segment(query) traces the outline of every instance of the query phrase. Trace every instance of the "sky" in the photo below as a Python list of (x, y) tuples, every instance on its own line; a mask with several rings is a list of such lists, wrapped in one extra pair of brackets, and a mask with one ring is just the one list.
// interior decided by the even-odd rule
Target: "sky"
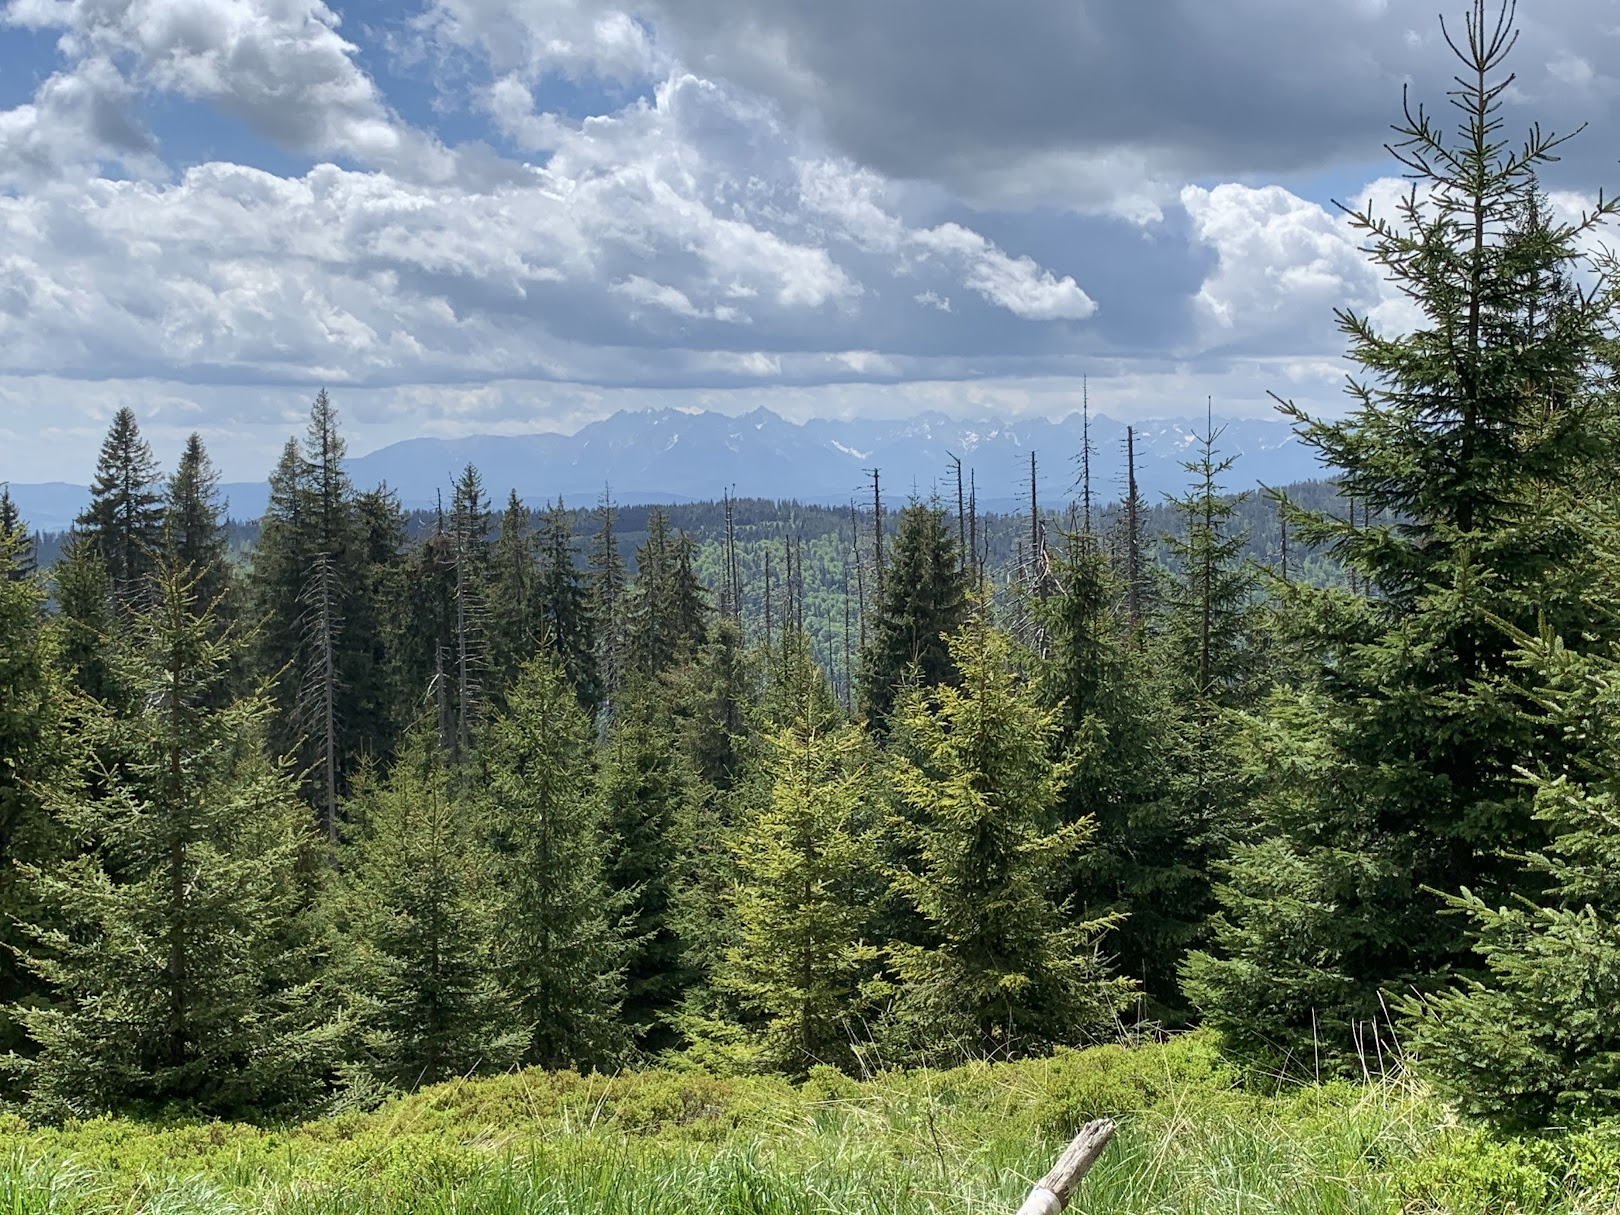
[[(978, 418), (1068, 414), (1087, 381), (1092, 408), (1123, 420), (1202, 413), (1264, 414), (1272, 391), (1331, 412), (1343, 397), (1336, 305), (1399, 327), (1407, 306), (1367, 261), (1334, 201), (1392, 207), (1402, 188), (1384, 145), (1404, 90), (1442, 115), (1453, 66), (1430, 0), (330, 0), (0, 0), (0, 481), (86, 480), (113, 411), (130, 404), (165, 464), (197, 430), (230, 480), (261, 477), (325, 384), (357, 452), (410, 436), (569, 430), (619, 409), (668, 405), (742, 412), (763, 404), (793, 419), (938, 411)], [(1620, 0), (1521, 0), (1507, 127), (1586, 128), (1548, 180), (1563, 207), (1620, 182)], [(1456, 33), (1468, 0), (1438, 0)]]

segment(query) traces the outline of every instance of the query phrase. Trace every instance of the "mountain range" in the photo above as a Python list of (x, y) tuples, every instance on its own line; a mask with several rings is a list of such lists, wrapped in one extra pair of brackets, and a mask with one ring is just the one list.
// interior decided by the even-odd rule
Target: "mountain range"
[[(892, 506), (914, 495), (955, 498), (954, 454), (975, 482), (981, 510), (1016, 510), (1028, 502), (1030, 452), (1036, 452), (1038, 491), (1043, 504), (1056, 507), (1078, 496), (1078, 457), (1086, 431), (1083, 417), (964, 420), (932, 412), (901, 419), (814, 419), (799, 425), (763, 407), (742, 416), (669, 409), (617, 413), (574, 432), (409, 439), (349, 460), (348, 473), (359, 488), (387, 483), (407, 508), (431, 508), (469, 462), (476, 466), (498, 510), (511, 488), (533, 506), (561, 497), (576, 506), (594, 502), (607, 489), (621, 503), (715, 500), (720, 494), (832, 504), (870, 500), (869, 468), (880, 469), (884, 500)], [(1215, 419), (1220, 455), (1236, 459), (1221, 481), (1232, 491), (1324, 476), (1314, 456), (1281, 419)], [(1182, 463), (1195, 457), (1205, 420), (1161, 419), (1135, 423), (1138, 487), (1151, 501), (1182, 489), (1189, 480)], [(12, 484), (9, 491), (32, 528), (54, 532), (68, 526), (88, 498), (87, 488), (64, 483)], [(1093, 495), (1102, 502), (1123, 496), (1126, 424), (1098, 415), (1090, 419)], [(222, 485), (232, 518), (256, 518), (266, 507), (268, 488), (264, 481)]]

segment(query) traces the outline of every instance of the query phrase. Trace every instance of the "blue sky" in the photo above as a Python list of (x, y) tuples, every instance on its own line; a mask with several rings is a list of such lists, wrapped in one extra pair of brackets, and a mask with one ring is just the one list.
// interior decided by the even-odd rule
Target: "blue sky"
[[(965, 416), (1069, 413), (1086, 374), (1096, 408), (1125, 419), (1193, 413), (1208, 395), (1225, 414), (1264, 413), (1269, 389), (1333, 409), (1343, 374), (1331, 308), (1348, 304), (1399, 326), (1404, 306), (1366, 263), (1330, 198), (1393, 200), (1399, 187), (1381, 147), (1405, 86), (1438, 107), (1451, 73), (1431, 4), (1406, 0), (768, 0), (339, 0), (0, 0), (0, 481), (84, 480), (112, 411), (130, 403), (165, 460), (197, 429), (232, 479), (260, 476), (322, 383), (334, 393), (357, 451), (409, 436), (569, 429), (617, 409), (667, 404), (741, 412), (763, 403), (794, 418), (941, 410)], [(1617, 0), (1525, 0), (1508, 124), (1592, 125), (1548, 182), (1563, 207), (1616, 182)]]

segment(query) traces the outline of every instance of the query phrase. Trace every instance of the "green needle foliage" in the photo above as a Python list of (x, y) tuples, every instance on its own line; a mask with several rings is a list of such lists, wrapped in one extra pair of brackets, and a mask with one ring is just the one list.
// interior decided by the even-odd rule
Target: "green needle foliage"
[(600, 781), (608, 836), (605, 879), (618, 898), (624, 900), (627, 949), (622, 1016), (638, 1047), (650, 1055), (673, 1047), (677, 1040), (669, 1021), (693, 975), (687, 945), (676, 927), (674, 902), (684, 848), (679, 827), (690, 820), (696, 790), (671, 728), (656, 721), (653, 706), (621, 706), (613, 736), (608, 743)]
[(590, 609), (591, 591), (570, 530), (570, 518), (560, 501), (542, 516), (538, 540), (539, 560), (536, 605), (544, 641), (558, 657), (585, 712), (593, 718), (603, 704), (594, 624)]
[[(648, 517), (648, 538), (638, 551), (636, 573), (624, 599), (625, 655), (629, 673), (645, 681), (658, 680), (689, 658), (703, 642), (709, 607), (705, 591), (692, 568), (696, 549), (686, 534), (671, 534), (667, 513), (655, 509)], [(598, 582), (598, 593), (606, 592), (606, 583)]]
[[(1438, 1112), (1397, 1143), (1339, 1097), (1397, 1047), (1460, 1113), (1521, 1132), (1620, 1117), (1620, 750), (1619, 275), (1593, 248), (1615, 202), (1578, 217), (1540, 178), (1563, 144), (1535, 127), (1522, 145), (1502, 134), (1514, 8), (1477, 0), (1455, 29), (1457, 136), (1409, 105), (1392, 148), (1413, 188), (1391, 214), (1350, 213), (1371, 264), (1399, 295), (1338, 320), (1356, 368), (1341, 419), (1282, 406), (1331, 477), (1258, 500), (1230, 494), (1213, 424), (1190, 453), (1183, 496), (1093, 510), (1089, 443), (1063, 552), (1046, 551), (1056, 518), (982, 515), (972, 472), (952, 510), (916, 501), (887, 519), (763, 499), (532, 513), (514, 493), (497, 523), (477, 467), (463, 468), (430, 513), (353, 484), (333, 401), (323, 391), (275, 471), (257, 536), (222, 518), (213, 468), (194, 435), (165, 486), (129, 410), (114, 419), (80, 531), (58, 544), (48, 600), (10, 498), (0, 489), (0, 947), (0, 1048), (9, 1047), (6, 1107), (61, 1120), (125, 1107), (279, 1119), (295, 1108), (343, 1107), (345, 1121), (275, 1141), (333, 1145), (361, 1125), (376, 1137), (321, 1200), (359, 1211), (382, 1192), (409, 1209), (1010, 1210), (1006, 1167), (1029, 1163), (997, 1137), (1001, 1116), (1036, 1100), (1038, 1134), (1067, 1132), (1116, 1090), (1071, 1068), (1070, 1046), (1095, 1036), (1212, 1026), (1145, 1051), (1088, 1054), (1105, 1077), (1231, 1050), (1192, 1107), (1158, 1110), (1165, 1089), (1131, 1083), (1131, 1111), (1165, 1120), (1093, 1205), (1122, 1210), (1586, 1211), (1599, 1199), (1568, 1180), (1614, 1163), (1602, 1127), (1520, 1141), (1458, 1129)], [(541, 1151), (555, 1175), (489, 1161), (518, 1140), (490, 1121), (444, 1156), (356, 1111), (376, 1100), (443, 1127), (468, 1090), (523, 1127), (565, 1121), (581, 1152)], [(946, 1106), (977, 1102), (988, 1165), (952, 1208)], [(103, 1206), (206, 1206), (252, 1190), (211, 1176), (183, 1194), (140, 1183)], [(767, 1135), (734, 1141), (739, 1098), (806, 1123), (814, 1157)], [(728, 1146), (684, 1157), (595, 1135), (607, 1124)], [(0, 1155), (0, 1208), (59, 1201)], [(945, 1099), (893, 1067), (968, 1060)], [(1042, 1055), (1006, 1066), (1046, 1096), (985, 1088), (983, 1058)], [(124, 1131), (97, 1121), (62, 1134), (121, 1154)], [(580, 1072), (518, 1073), (463, 1090), (451, 1077), (530, 1064)], [(270, 1206), (326, 1209), (293, 1181)], [(836, 1074), (878, 1069), (899, 1100)], [(181, 1130), (231, 1155), (229, 1130)], [(1278, 1073), (1330, 1078), (1293, 1094)], [(652, 1057), (672, 1071), (617, 1075)], [(1323, 1135), (1289, 1131), (1303, 1108)], [(1262, 1076), (1269, 1097), (1231, 1089)], [(0, 1119), (3, 1144), (31, 1134)]]
[(1037, 1051), (1107, 1025), (1130, 996), (1131, 983), (1111, 977), (1097, 945), (1112, 919), (1075, 920), (1061, 901), (1060, 889), (1074, 853), (1089, 840), (1093, 824), (1082, 820), (1052, 825), (1073, 761), (1050, 758), (1059, 728), (1057, 710), (1042, 708), (1007, 635), (991, 627), (980, 610), (949, 643), (950, 660), (960, 673), (960, 685), (910, 689), (895, 708), (900, 744), (891, 755), (891, 780), (905, 812), (898, 823), (913, 858), (910, 868), (893, 876), (898, 892), (914, 908), (923, 928), (923, 943), (891, 946), (892, 965), (899, 985), (891, 1031), (930, 1058), (960, 1059)]
[(1541, 623), (1580, 648), (1614, 632), (1583, 604), (1582, 587), (1595, 574), (1590, 536), (1565, 509), (1614, 463), (1611, 340), (1620, 283), (1581, 253), (1582, 241), (1618, 209), (1607, 200), (1576, 221), (1553, 220), (1537, 178), (1563, 142), (1534, 128), (1523, 146), (1506, 142), (1498, 115), (1513, 38), (1510, 7), (1493, 14), (1478, 0), (1456, 47), (1464, 68), (1451, 98), (1461, 118), (1453, 140), (1422, 110), (1408, 107), (1394, 151), (1414, 181), (1396, 219), (1352, 212), (1372, 262), (1402, 291), (1415, 320), (1407, 332), (1386, 333), (1365, 315), (1339, 313), (1359, 375), (1348, 385), (1354, 408), (1342, 421), (1318, 421), (1287, 405), (1303, 439), (1342, 472), (1343, 491), (1365, 508), (1344, 517), (1289, 511), (1295, 533), (1340, 555), (1365, 594), (1293, 591), (1290, 624), (1317, 669), (1299, 694), (1278, 696), (1268, 725), (1285, 757), (1257, 775), (1264, 840), (1236, 850), (1211, 951), (1188, 961), (1188, 988), (1209, 1019), (1246, 1050), (1272, 1060), (1347, 1059), (1383, 1018), (1380, 993), (1433, 989), (1450, 968), (1472, 966), (1466, 918), (1440, 915), (1447, 895), (1466, 888), (1493, 902), (1539, 888), (1515, 856), (1542, 844), (1545, 832), (1516, 769), (1529, 756), (1551, 756), (1564, 744), (1525, 708), (1514, 681), (1512, 628), (1534, 633)]
[[(307, 814), (289, 774), (262, 750), (268, 704), (258, 697), (216, 708), (212, 689), (231, 667), (233, 642), (219, 631), (190, 574), (166, 567), (157, 573), (155, 603), (132, 623), (136, 649), (131, 657), (141, 709), (126, 719), (98, 707), (87, 713), (74, 740), (81, 754), (50, 792), (50, 810), (79, 850), (59, 866), (26, 865), (22, 870), (43, 914), (29, 928), (28, 965), (50, 988), (51, 1002), (19, 1013), (37, 1054), (11, 1060), (27, 1092), (28, 1109), (44, 1116), (87, 1115), (134, 1104), (179, 1104), (223, 1116), (307, 1105), (318, 1092), (332, 1058), (315, 979), (314, 940), (299, 868), (312, 848)], [(113, 733), (126, 759), (117, 772), (100, 767), (102, 737)]]
[(56, 860), (64, 847), (59, 825), (51, 820), (44, 794), (64, 762), (63, 735), (69, 710), (63, 681), (53, 666), (45, 615), (45, 589), (36, 575), (9, 576), (19, 570), (24, 541), (19, 528), (0, 530), (0, 913), (4, 926), (0, 928), (0, 998), (6, 1009), (0, 1025), (0, 1047), (15, 1048), (21, 1035), (11, 1013), (16, 1005), (37, 995), (40, 985), (17, 957), (19, 919), (35, 917), (41, 912), (25, 885), (19, 882), (19, 864), (43, 865)]
[(769, 797), (731, 831), (738, 884), (734, 895), (737, 936), (714, 974), (714, 983), (743, 1009), (749, 1032), (743, 1055), (755, 1064), (801, 1076), (817, 1063), (852, 1068), (868, 1016), (881, 950), (869, 936), (878, 881), (872, 750), (858, 725), (841, 724), (819, 671), (801, 672), (799, 706), (792, 719), (765, 739), (764, 774), (770, 785)]
[(7, 486), (0, 484), (0, 535), (8, 538), (10, 551), (4, 576), (10, 581), (20, 581), (31, 577), (38, 572), (38, 561), (33, 540)]
[(1424, 1072), (1466, 1111), (1518, 1130), (1583, 1122), (1620, 1113), (1620, 647), (1603, 654), (1577, 654), (1548, 633), (1519, 638), (1537, 687), (1536, 702), (1547, 723), (1573, 745), (1576, 755), (1561, 768), (1538, 772), (1531, 781), (1537, 818), (1548, 827), (1549, 843), (1526, 861), (1547, 888), (1533, 900), (1489, 901), (1466, 890), (1449, 901), (1474, 929), (1474, 948), (1489, 972), (1477, 980), (1406, 1002), (1407, 1039)]
[(338, 905), (343, 921), (336, 971), (360, 1038), (359, 1066), (373, 1086), (404, 1090), (458, 1076), (507, 1069), (527, 1044), (529, 1035), (499, 983), (490, 944), (495, 938), (488, 843), (466, 802), (452, 794), (450, 776), (433, 740), (419, 731), (410, 736), (386, 783), (370, 788), (362, 781), (347, 809), (358, 836), (345, 853)]
[(960, 628), (968, 617), (967, 580), (957, 542), (956, 528), (948, 523), (942, 508), (914, 501), (901, 511), (892, 553), (882, 574), (882, 591), (869, 627), (868, 645), (862, 656), (861, 695), (867, 719), (879, 728), (886, 720), (904, 684), (912, 678), (929, 687), (953, 680), (956, 674), (945, 638)]
[(149, 445), (141, 436), (134, 412), (126, 406), (118, 409), (100, 452), (89, 505), (77, 520), (81, 535), (105, 565), (112, 604), (121, 612), (128, 613), (146, 604), (149, 593), (148, 581), (156, 567), (163, 543), (164, 498), (159, 467)]
[(506, 709), (490, 723), (483, 743), (483, 773), (476, 800), (492, 841), (490, 876), (499, 895), (495, 905), (496, 957), (502, 984), (531, 1030), (523, 1061), (551, 1066), (605, 1063), (621, 1056), (629, 1038), (617, 1015), (624, 996), (625, 944), (620, 927), (621, 907), (609, 891), (603, 870), (605, 847), (603, 809), (591, 774), (591, 728), (555, 655), (545, 651), (529, 661), (508, 693)]
[(229, 579), (221, 504), (218, 497), (218, 475), (199, 436), (193, 432), (188, 438), (176, 471), (168, 486), (168, 496), (164, 519), (164, 552), (167, 560), (178, 567), (195, 571), (198, 597), (213, 602), (225, 593)]

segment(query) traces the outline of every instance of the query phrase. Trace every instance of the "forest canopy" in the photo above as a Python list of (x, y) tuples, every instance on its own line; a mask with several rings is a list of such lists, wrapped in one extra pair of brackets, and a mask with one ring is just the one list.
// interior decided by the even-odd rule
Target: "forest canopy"
[(786, 1076), (999, 1058), (1204, 1025), (1233, 1058), (1273, 1076), (1354, 1075), (1402, 1054), (1467, 1114), (1537, 1129), (1620, 1113), (1620, 824), (1614, 815), (1620, 668), (1615, 266), (1594, 240), (1620, 205), (1603, 197), (1577, 216), (1551, 204), (1543, 178), (1564, 137), (1502, 130), (1512, 15), (1479, 3), (1453, 41), (1462, 65), (1440, 117), (1410, 101), (1389, 145), (1412, 190), (1392, 213), (1348, 212), (1369, 261), (1405, 294), (1415, 320), (1399, 332), (1347, 308), (1337, 314), (1352, 368), (1349, 411), (1328, 419), (1279, 403), (1322, 464), (1323, 484), (1242, 496), (1212, 424), (1186, 462), (1186, 491), (1169, 503), (1093, 501), (1087, 476), (1072, 511), (981, 517), (968, 494), (843, 512), (729, 500), (687, 509), (688, 528), (664, 508), (532, 509), (467, 466), (433, 516), (409, 518), (386, 489), (352, 484), (338, 404), (324, 389), (282, 454), (249, 546), (224, 518), (211, 457), (194, 435), (167, 476), (127, 407), (112, 421), (78, 525), (45, 563), (8, 498), (0, 494), (0, 1026), (6, 1098), (39, 1120), (170, 1109), (247, 1119), (362, 1106), (436, 1080), (529, 1066), (613, 1069), (636, 1062)]

